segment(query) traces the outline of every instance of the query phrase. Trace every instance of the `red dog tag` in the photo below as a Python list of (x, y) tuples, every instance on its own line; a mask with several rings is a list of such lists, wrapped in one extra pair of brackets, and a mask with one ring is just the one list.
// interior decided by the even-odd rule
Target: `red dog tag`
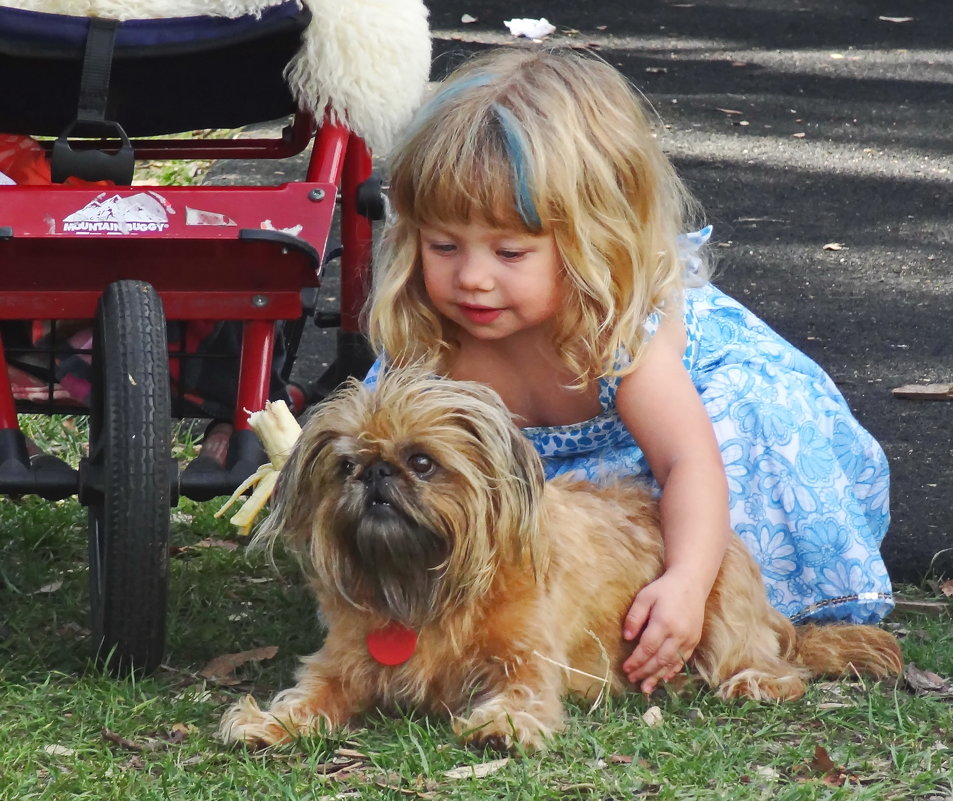
[(369, 632), (366, 637), (367, 649), (371, 656), (378, 662), (384, 665), (395, 666), (403, 663), (410, 659), (416, 648), (418, 635), (415, 631), (399, 623), (393, 622), (384, 627)]

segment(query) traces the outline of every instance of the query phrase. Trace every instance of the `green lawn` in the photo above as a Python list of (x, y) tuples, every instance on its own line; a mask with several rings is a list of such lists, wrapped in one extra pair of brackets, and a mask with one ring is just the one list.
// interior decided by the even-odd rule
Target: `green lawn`
[[(252, 754), (222, 746), (214, 736), (222, 709), (240, 694), (251, 691), (263, 700), (291, 682), (297, 656), (315, 650), (321, 641), (313, 606), (297, 579), (296, 569), (279, 554), (277, 567), (228, 545), (228, 524), (212, 517), (220, 502), (182, 503), (172, 513), (173, 540), (168, 651), (164, 666), (151, 678), (116, 680), (100, 675), (89, 661), (85, 510), (74, 500), (52, 503), (29, 497), (20, 500), (0, 499), (0, 722), (0, 799), (94, 799), (98, 801), (352, 798), (687, 799), (953, 799), (953, 699), (939, 688), (917, 696), (905, 683), (822, 682), (813, 686), (804, 700), (783, 706), (721, 702), (702, 691), (609, 700), (594, 710), (572, 706), (569, 726), (546, 755), (501, 757), (458, 747), (446, 721), (419, 717), (372, 718), (360, 729), (330, 741), (313, 740), (275, 751)], [(926, 614), (898, 616), (889, 624), (902, 636), (906, 659), (943, 677), (953, 676), (953, 605), (933, 589), (915, 590), (934, 602)], [(25, 419), (31, 436), (75, 460), (83, 449), (83, 425), (44, 419)], [(201, 672), (214, 657), (277, 646), (274, 658), (248, 662), (235, 670), (234, 685), (205, 679)], [(649, 706), (659, 706), (661, 722), (651, 727), (642, 718)]]

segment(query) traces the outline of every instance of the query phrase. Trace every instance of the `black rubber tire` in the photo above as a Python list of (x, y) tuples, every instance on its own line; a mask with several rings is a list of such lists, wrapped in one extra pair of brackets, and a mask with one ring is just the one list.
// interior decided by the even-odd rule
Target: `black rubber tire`
[(126, 280), (109, 285), (100, 300), (93, 350), (90, 413), (90, 471), (102, 488), (88, 501), (91, 612), (94, 642), (97, 646), (97, 661), (116, 675), (152, 673), (160, 664), (165, 646), (170, 508), (171, 405), (165, 318), (160, 298), (149, 283)]

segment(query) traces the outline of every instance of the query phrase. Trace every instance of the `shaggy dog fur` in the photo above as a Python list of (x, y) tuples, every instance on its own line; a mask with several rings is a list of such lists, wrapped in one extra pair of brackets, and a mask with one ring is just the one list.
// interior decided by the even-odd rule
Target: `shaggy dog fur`
[[(362, 712), (399, 705), (450, 716), (461, 739), (506, 747), (541, 748), (563, 723), (562, 695), (591, 696), (630, 689), (620, 668), (633, 646), (621, 639), (622, 620), (636, 592), (662, 571), (663, 549), (656, 504), (644, 486), (628, 481), (605, 487), (559, 479), (544, 484), (541, 462), (494, 392), (480, 385), (394, 370), (383, 376), (375, 390), (353, 383), (319, 408), (306, 426), (282, 475), (283, 485), (266, 529), (280, 534), (302, 561), (328, 630), (323, 648), (303, 661), (297, 685), (278, 694), (264, 711), (248, 696), (226, 712), (220, 728), (224, 739), (264, 745), (343, 725)], [(795, 627), (768, 603), (759, 570), (739, 538), (733, 539), (708, 602), (702, 639), (690, 661), (691, 668), (722, 696), (784, 701), (801, 697), (809, 677), (856, 671), (878, 677), (897, 674), (902, 665), (896, 638), (873, 626), (841, 625)], [(416, 633), (416, 648), (404, 663), (385, 666), (370, 656), (368, 638), (396, 622)]]

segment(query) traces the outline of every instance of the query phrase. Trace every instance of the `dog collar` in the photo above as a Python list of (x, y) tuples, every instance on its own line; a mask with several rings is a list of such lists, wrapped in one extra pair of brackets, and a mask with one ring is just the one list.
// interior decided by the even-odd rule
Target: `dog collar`
[(416, 648), (418, 636), (416, 631), (396, 622), (392, 622), (385, 626), (368, 632), (366, 639), (367, 649), (372, 658), (383, 665), (394, 666), (402, 664), (410, 659)]

